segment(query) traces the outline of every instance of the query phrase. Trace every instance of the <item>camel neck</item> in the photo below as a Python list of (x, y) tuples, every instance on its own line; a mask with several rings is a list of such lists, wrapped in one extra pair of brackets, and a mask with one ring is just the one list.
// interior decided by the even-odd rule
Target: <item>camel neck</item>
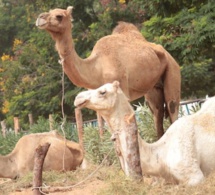
[[(110, 115), (108, 112), (107, 117), (105, 114), (101, 114), (104, 118), (108, 122), (112, 132), (116, 132), (117, 131), (119, 132), (127, 129), (125, 128), (129, 128), (129, 125), (132, 125), (133, 122), (134, 124), (134, 113), (133, 109), (130, 104), (129, 104), (127, 100), (123, 101), (120, 101), (123, 99), (119, 98), (119, 101), (116, 101), (115, 106), (118, 108), (112, 108), (113, 111)], [(115, 120), (118, 119), (120, 120)]]
[[(56, 48), (60, 57), (60, 61), (63, 66), (64, 70), (65, 73), (73, 84), (80, 87), (88, 88), (95, 88), (99, 87), (97, 80), (100, 78), (96, 79), (95, 77), (96, 75), (100, 75), (94, 67), (93, 64), (93, 60), (91, 60), (92, 56), (90, 59), (81, 59), (76, 52), (71, 34), (71, 31), (68, 32), (63, 35), (59, 36), (52, 36), (56, 43)], [(94, 79), (92, 79), (92, 74), (94, 77)]]
[(72, 37), (71, 32), (67, 32), (69, 33), (64, 33), (64, 35), (61, 34), (52, 36), (55, 42), (55, 44), (56, 50), (57, 50), (60, 57), (61, 58), (65, 58), (70, 55), (74, 54), (74, 51), (76, 54), (74, 47), (74, 45)]

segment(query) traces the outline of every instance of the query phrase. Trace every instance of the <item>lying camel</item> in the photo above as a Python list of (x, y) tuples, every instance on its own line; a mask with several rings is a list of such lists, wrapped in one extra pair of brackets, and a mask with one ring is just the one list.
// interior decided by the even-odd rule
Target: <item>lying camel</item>
[(54, 131), (50, 132), (40, 133), (26, 135), (21, 138), (17, 143), (13, 151), (9, 154), (5, 156), (0, 156), (0, 178), (9, 178), (13, 179), (24, 176), (27, 173), (33, 170), (34, 164), (34, 160), (35, 150), (38, 146), (43, 144), (47, 142), (51, 144), (47, 153), (43, 166), (43, 171), (55, 170), (58, 171), (63, 170), (67, 171), (74, 170), (82, 163), (83, 159), (83, 152), (79, 144), (71, 141), (66, 140)]
[[(207, 100), (199, 111), (192, 115), (182, 117), (173, 123), (168, 129), (162, 138), (156, 142), (151, 144), (147, 143), (138, 136), (142, 173), (165, 178), (167, 182), (184, 183), (188, 185), (195, 185), (199, 183), (210, 173), (215, 170), (215, 161), (214, 157), (215, 151), (215, 97), (214, 97)], [(111, 131), (113, 137), (118, 138), (120, 142), (120, 148), (122, 157), (124, 157), (128, 151), (128, 144), (126, 140), (128, 139), (125, 134), (129, 125), (134, 123), (134, 120), (129, 120), (129, 116), (135, 115), (133, 109), (129, 103), (127, 98), (119, 87), (119, 84), (116, 80), (115, 82), (106, 84), (95, 90), (84, 91), (77, 95), (74, 103), (78, 108), (86, 107), (97, 111), (108, 121)]]

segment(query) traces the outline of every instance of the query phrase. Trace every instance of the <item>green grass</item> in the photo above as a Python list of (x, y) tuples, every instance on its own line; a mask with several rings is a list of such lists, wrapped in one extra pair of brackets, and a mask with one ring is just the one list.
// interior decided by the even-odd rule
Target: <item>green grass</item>
[[(209, 176), (203, 183), (198, 185), (199, 186), (190, 187), (182, 185), (175, 185), (167, 184), (161, 179), (156, 179), (149, 177), (145, 176), (142, 181), (134, 181), (127, 178), (120, 168), (114, 165), (108, 166), (104, 165), (99, 169), (97, 170), (98, 165), (90, 164), (87, 169), (83, 170), (79, 169), (75, 171), (71, 172), (62, 173), (56, 172), (43, 172), (43, 186), (50, 186), (50, 188), (44, 189), (46, 193), (47, 192), (53, 192), (60, 187), (66, 187), (70, 186), (71, 187), (83, 181), (85, 181), (77, 186), (70, 189), (72, 194), (76, 189), (80, 190), (84, 193), (88, 188), (92, 189), (92, 193), (86, 195), (108, 195), (112, 194), (117, 195), (163, 195), (185, 195), (189, 194), (196, 195), (200, 195), (204, 194), (211, 195), (215, 194), (215, 173)], [(32, 174), (29, 174), (24, 177), (14, 181), (9, 181), (0, 185), (0, 193), (6, 195), (17, 190), (22, 190), (32, 188), (32, 184), (33, 178)], [(99, 186), (93, 186), (89, 185), (94, 181), (99, 182)], [(59, 191), (69, 191), (62, 188)], [(90, 178), (89, 176), (95, 171), (95, 173)]]

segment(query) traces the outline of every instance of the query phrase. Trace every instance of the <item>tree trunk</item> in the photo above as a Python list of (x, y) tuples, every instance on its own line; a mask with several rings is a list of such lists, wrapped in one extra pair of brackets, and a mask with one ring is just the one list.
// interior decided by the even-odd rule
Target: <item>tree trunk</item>
[(79, 140), (79, 143), (83, 151), (84, 151), (83, 138), (83, 122), (81, 110), (78, 108), (76, 108), (75, 111), (75, 115), (77, 127)]
[(36, 195), (41, 195), (41, 189), (38, 188), (42, 186), (42, 173), (44, 160), (48, 151), (49, 147), (50, 147), (50, 143), (45, 143), (44, 145), (40, 145), (36, 148), (35, 153), (34, 163), (33, 176), (33, 194)]

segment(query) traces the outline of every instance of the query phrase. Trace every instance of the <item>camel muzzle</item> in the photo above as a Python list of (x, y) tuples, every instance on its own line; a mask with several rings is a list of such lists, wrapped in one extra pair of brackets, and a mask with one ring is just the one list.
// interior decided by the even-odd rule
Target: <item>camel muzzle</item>
[(45, 25), (46, 23), (47, 25), (47, 22), (45, 18), (47, 17), (48, 13), (42, 13), (44, 14), (40, 14), (36, 21), (36, 26), (40, 28), (41, 27)]
[(76, 97), (74, 101), (74, 106), (80, 108), (84, 107), (87, 102), (88, 102), (90, 98), (90, 94), (89, 91), (86, 91), (79, 93)]

